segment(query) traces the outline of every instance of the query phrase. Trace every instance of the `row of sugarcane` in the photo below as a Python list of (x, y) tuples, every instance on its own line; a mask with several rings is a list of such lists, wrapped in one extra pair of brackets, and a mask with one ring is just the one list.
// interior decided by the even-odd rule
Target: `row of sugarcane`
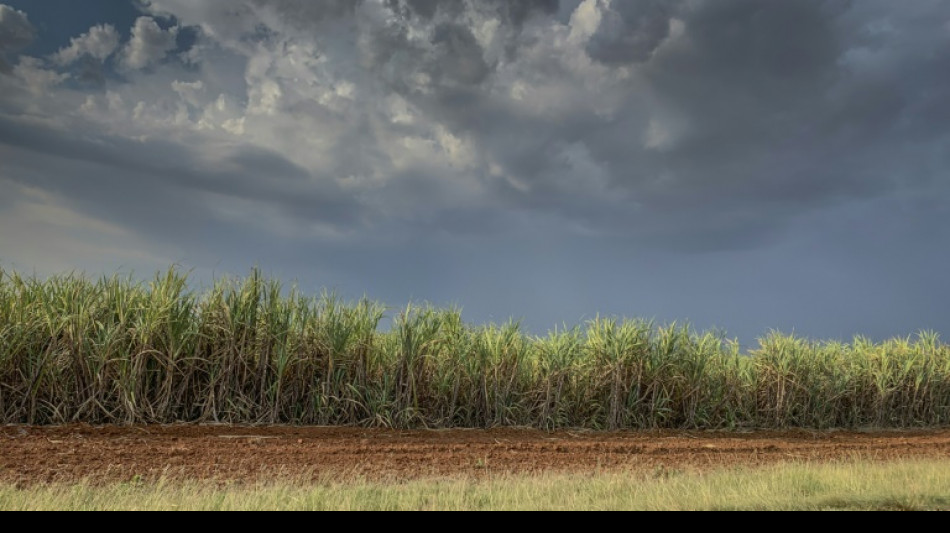
[(683, 428), (687, 429), (911, 427), (938, 427), (950, 424), (950, 348), (931, 333), (877, 343), (859, 338), (850, 343), (814, 341), (773, 333), (760, 340), (758, 348), (746, 351), (717, 333), (699, 333), (686, 326), (661, 327), (642, 320), (594, 319), (582, 327), (558, 329), (542, 337), (529, 335), (516, 323), (480, 326), (464, 323), (459, 310), (412, 306), (393, 312), (369, 300), (347, 303), (329, 293), (311, 298), (255, 271), (243, 279), (221, 279), (205, 290), (193, 290), (187, 276), (173, 269), (145, 283), (124, 276), (92, 279), (77, 274), (42, 279), (0, 271), (0, 424), (101, 424), (206, 423), (328, 425), (404, 428), (481, 428), (502, 426), (606, 430)]

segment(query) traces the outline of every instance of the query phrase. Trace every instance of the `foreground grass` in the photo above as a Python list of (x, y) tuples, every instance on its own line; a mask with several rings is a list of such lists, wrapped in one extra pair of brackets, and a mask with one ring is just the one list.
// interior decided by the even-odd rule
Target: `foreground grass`
[(52, 486), (22, 490), (0, 485), (0, 511), (23, 510), (950, 510), (950, 460), (883, 464), (857, 463), (818, 465), (794, 464), (755, 470), (734, 470), (705, 474), (665, 474), (646, 477), (642, 474), (556, 475), (509, 478), (485, 481), (465, 480), (422, 481), (403, 484), (330, 484), (315, 486), (280, 484), (252, 487), (165, 483), (144, 486), (129, 484), (100, 488), (85, 486)]

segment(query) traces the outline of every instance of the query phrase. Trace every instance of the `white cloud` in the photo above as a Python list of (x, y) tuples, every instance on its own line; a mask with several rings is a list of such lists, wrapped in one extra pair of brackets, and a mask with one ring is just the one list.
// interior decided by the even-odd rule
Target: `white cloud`
[(152, 17), (139, 17), (133, 26), (131, 39), (124, 49), (123, 65), (132, 70), (144, 69), (165, 58), (168, 53), (177, 47), (177, 39), (179, 28), (176, 26), (164, 31)]
[(571, 17), (570, 26), (571, 28), (570, 39), (577, 44), (585, 44), (596, 31), (601, 22), (603, 15), (604, 4), (596, 0), (585, 0), (578, 7)]
[(14, 78), (21, 82), (34, 98), (46, 95), (61, 83), (68, 78), (68, 75), (46, 68), (43, 62), (37, 58), (27, 57), (23, 57), (13, 71)]
[(83, 57), (88, 56), (103, 62), (115, 52), (119, 45), (120, 37), (116, 29), (111, 24), (93, 26), (87, 33), (71, 39), (70, 45), (62, 49), (54, 55), (54, 61), (61, 65), (68, 65)]
[(188, 105), (199, 106), (202, 99), (201, 97), (205, 88), (203, 81), (199, 80), (194, 82), (186, 82), (178, 80), (172, 81), (172, 90), (180, 96)]

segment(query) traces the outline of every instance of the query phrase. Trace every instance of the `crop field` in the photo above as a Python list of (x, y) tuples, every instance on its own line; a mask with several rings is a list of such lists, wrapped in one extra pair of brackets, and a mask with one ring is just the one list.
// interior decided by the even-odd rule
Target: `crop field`
[(171, 271), (145, 284), (122, 278), (91, 280), (77, 276), (34, 279), (0, 271), (0, 423), (41, 425), (83, 422), (94, 424), (212, 423), (347, 426), (418, 429), (518, 427), (606, 430), (653, 429), (918, 428), (950, 425), (950, 348), (931, 334), (879, 343), (857, 338), (852, 343), (818, 342), (776, 334), (765, 336), (758, 347), (745, 354), (731, 341), (682, 326), (658, 327), (644, 321), (601, 319), (539, 337), (526, 334), (515, 324), (476, 326), (464, 323), (459, 311), (413, 306), (390, 313), (393, 326), (382, 332), (379, 324), (388, 310), (370, 300), (347, 304), (332, 296), (308, 297), (255, 273), (243, 280), (222, 280), (203, 292), (191, 291), (186, 276)]
[[(772, 332), (748, 352), (720, 335), (637, 320), (599, 318), (577, 328), (560, 328), (544, 336), (529, 335), (515, 323), (481, 326), (464, 323), (460, 312), (413, 305), (393, 311), (369, 300), (347, 303), (332, 295), (308, 296), (254, 272), (248, 278), (220, 280), (207, 289), (192, 289), (187, 276), (172, 270), (144, 284), (127, 278), (55, 277), (43, 280), (0, 271), (0, 508), (742, 508), (740, 495), (773, 495), (746, 508), (949, 508), (945, 491), (950, 444), (950, 347), (931, 334), (876, 343), (860, 338), (848, 343), (813, 341)], [(772, 486), (791, 475), (816, 482), (814, 497), (790, 501)], [(666, 499), (667, 490), (698, 494), (727, 479), (735, 499)], [(886, 480), (913, 475), (920, 481), (895, 487)], [(596, 494), (620, 488), (642, 499)], [(501, 500), (498, 491), (524, 498)], [(543, 493), (565, 501), (539, 501)]]

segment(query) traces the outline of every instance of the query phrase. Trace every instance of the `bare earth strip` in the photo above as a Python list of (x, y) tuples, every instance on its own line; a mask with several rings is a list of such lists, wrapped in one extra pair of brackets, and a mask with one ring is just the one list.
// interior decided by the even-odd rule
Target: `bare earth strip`
[(54, 428), (0, 427), (0, 482), (23, 485), (85, 481), (108, 483), (135, 480), (171, 479), (251, 482), (286, 479), (393, 481), (451, 476), (484, 476), (549, 472), (660, 471), (678, 470), (697, 471), (736, 466), (759, 466), (794, 461), (950, 459), (950, 430), (899, 432), (771, 432), (743, 433), (669, 432), (614, 433), (546, 432), (505, 429), (485, 431), (397, 431), (331, 428), (249, 428), (209, 426), (102, 428), (80, 425)]

